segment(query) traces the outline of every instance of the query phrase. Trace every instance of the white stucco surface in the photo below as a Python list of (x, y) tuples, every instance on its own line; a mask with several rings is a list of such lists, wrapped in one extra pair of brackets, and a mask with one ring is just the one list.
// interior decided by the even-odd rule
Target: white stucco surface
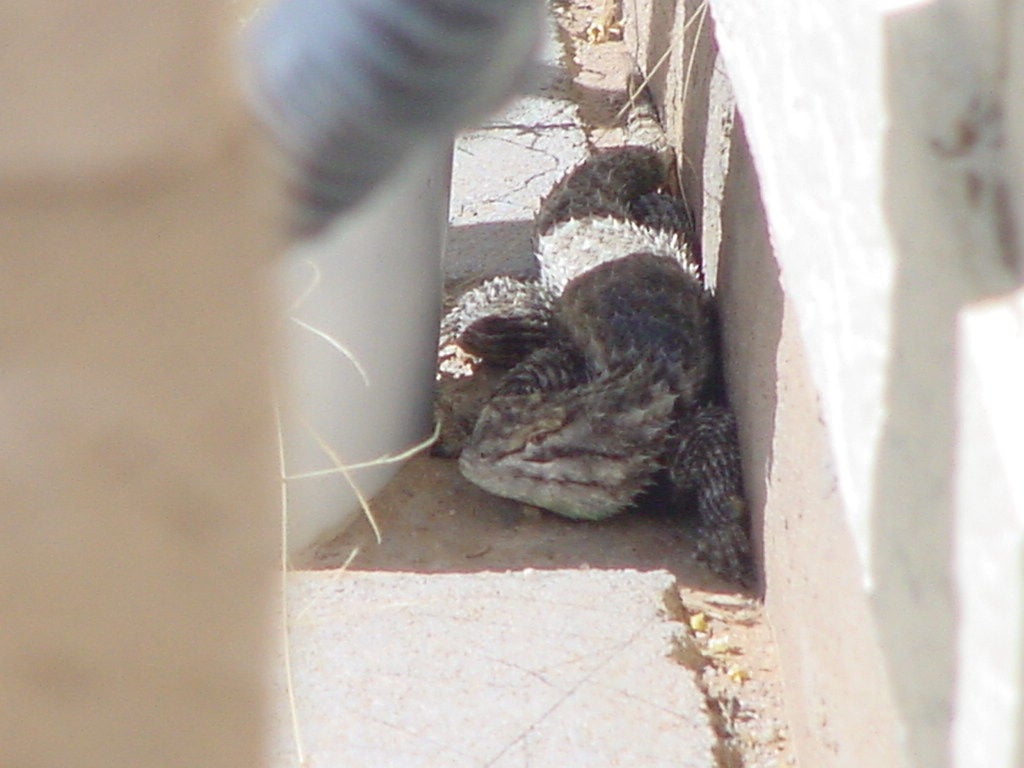
[(820, 389), (849, 522), (868, 579), (870, 572), (870, 503), (873, 487), (872, 464), (881, 431), (892, 283), (892, 264), (881, 204), (883, 136), (887, 124), (880, 86), (881, 48), (878, 15), (856, 4), (787, 1), (766, 14), (755, 4), (725, 0), (712, 4), (719, 44), (744, 115), (784, 287), (796, 305), (812, 373)]

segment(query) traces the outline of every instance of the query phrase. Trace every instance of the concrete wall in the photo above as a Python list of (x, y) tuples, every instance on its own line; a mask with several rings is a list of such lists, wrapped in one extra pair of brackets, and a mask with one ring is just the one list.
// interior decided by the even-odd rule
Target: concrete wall
[(729, 0), (623, 3), (630, 46), (664, 107), (665, 121), (684, 154), (683, 186), (702, 211), (709, 261), (719, 280), (730, 387), (746, 447), (745, 470), (763, 544), (767, 602), (779, 642), (794, 733), (804, 765), (1015, 766), (1021, 764), (1021, 596), (1024, 520), (1018, 468), (1024, 460), (1020, 410), (1006, 385), (1021, 376), (1020, 296), (1009, 296), (1021, 273), (1021, 117), (1020, 2), (853, 4), (838, 1), (792, 0), (771, 6)]
[(276, 535), (276, 469), (266, 356), (272, 329), (267, 271), (275, 246), (270, 235), (273, 219), (254, 170), (247, 125), (228, 85), (223, 10), (192, 0), (131, 4), (101, 0), (62, 6), (14, 0), (0, 8), (0, 73), (5, 84), (0, 136), (0, 259), (4, 298), (0, 305), (0, 584), (0, 765), (16, 768), (143, 766), (259, 766), (264, 678)]
[[(397, 471), (399, 463), (378, 463), (381, 457), (399, 455), (428, 438), (432, 428), (432, 401), (436, 356), (436, 322), (440, 309), (441, 280), (440, 259), (446, 232), (451, 169), (451, 147), (430, 143), (362, 203), (317, 237), (293, 243), (281, 261), (290, 317), (305, 325), (290, 325), (286, 334), (288, 399), (283, 407), (284, 461), (288, 477), (287, 546), (291, 554), (303, 551), (319, 538), (334, 535), (363, 512), (355, 488), (368, 499), (373, 497)], [(319, 441), (324, 440), (338, 460), (353, 468), (342, 474)], [(345, 355), (318, 334), (322, 333), (344, 348)], [(402, 211), (403, 227), (395, 227), (395, 211)], [(307, 475), (326, 470), (331, 474)]]

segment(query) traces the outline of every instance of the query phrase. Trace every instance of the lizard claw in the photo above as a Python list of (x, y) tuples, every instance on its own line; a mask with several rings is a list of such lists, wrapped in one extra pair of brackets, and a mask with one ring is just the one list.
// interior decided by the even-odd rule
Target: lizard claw
[[(729, 580), (747, 587), (753, 586), (756, 580), (749, 536), (745, 525), (738, 521), (730, 524), (711, 526), (701, 526), (698, 531), (697, 545), (697, 558), (706, 564), (715, 573)], [(733, 496), (729, 501), (738, 506), (743, 506), (742, 501)]]

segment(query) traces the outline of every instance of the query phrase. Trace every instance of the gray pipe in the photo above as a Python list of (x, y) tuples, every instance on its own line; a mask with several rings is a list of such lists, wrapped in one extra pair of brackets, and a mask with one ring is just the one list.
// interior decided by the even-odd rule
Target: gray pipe
[(543, 4), (537, 0), (284, 0), (257, 16), (247, 37), (245, 53), (249, 90), (254, 109), (286, 157), (288, 179), (295, 202), (294, 224), (301, 235), (314, 234), (341, 211), (355, 203), (398, 166), (414, 146), (450, 133), (494, 109), (522, 83), (542, 25)]

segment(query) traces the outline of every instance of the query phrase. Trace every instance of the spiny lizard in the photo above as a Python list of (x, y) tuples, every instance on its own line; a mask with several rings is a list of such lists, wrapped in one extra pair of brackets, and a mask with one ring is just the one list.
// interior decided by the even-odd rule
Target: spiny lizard
[(486, 399), (460, 452), (459, 467), (466, 478), (488, 491), (577, 519), (600, 520), (636, 507), (656, 483), (667, 480), (675, 505), (695, 495), (699, 521), (697, 551), (716, 573), (747, 584), (752, 577), (748, 513), (743, 499), (736, 425), (717, 384), (719, 367), (713, 295), (703, 284), (697, 258), (694, 228), (682, 200), (661, 192), (667, 175), (664, 154), (642, 145), (597, 151), (558, 183), (542, 203), (536, 219), (535, 247), (541, 276), (534, 282), (498, 277), (464, 294), (442, 323), (442, 350), (458, 348), (488, 364), (509, 368)]

